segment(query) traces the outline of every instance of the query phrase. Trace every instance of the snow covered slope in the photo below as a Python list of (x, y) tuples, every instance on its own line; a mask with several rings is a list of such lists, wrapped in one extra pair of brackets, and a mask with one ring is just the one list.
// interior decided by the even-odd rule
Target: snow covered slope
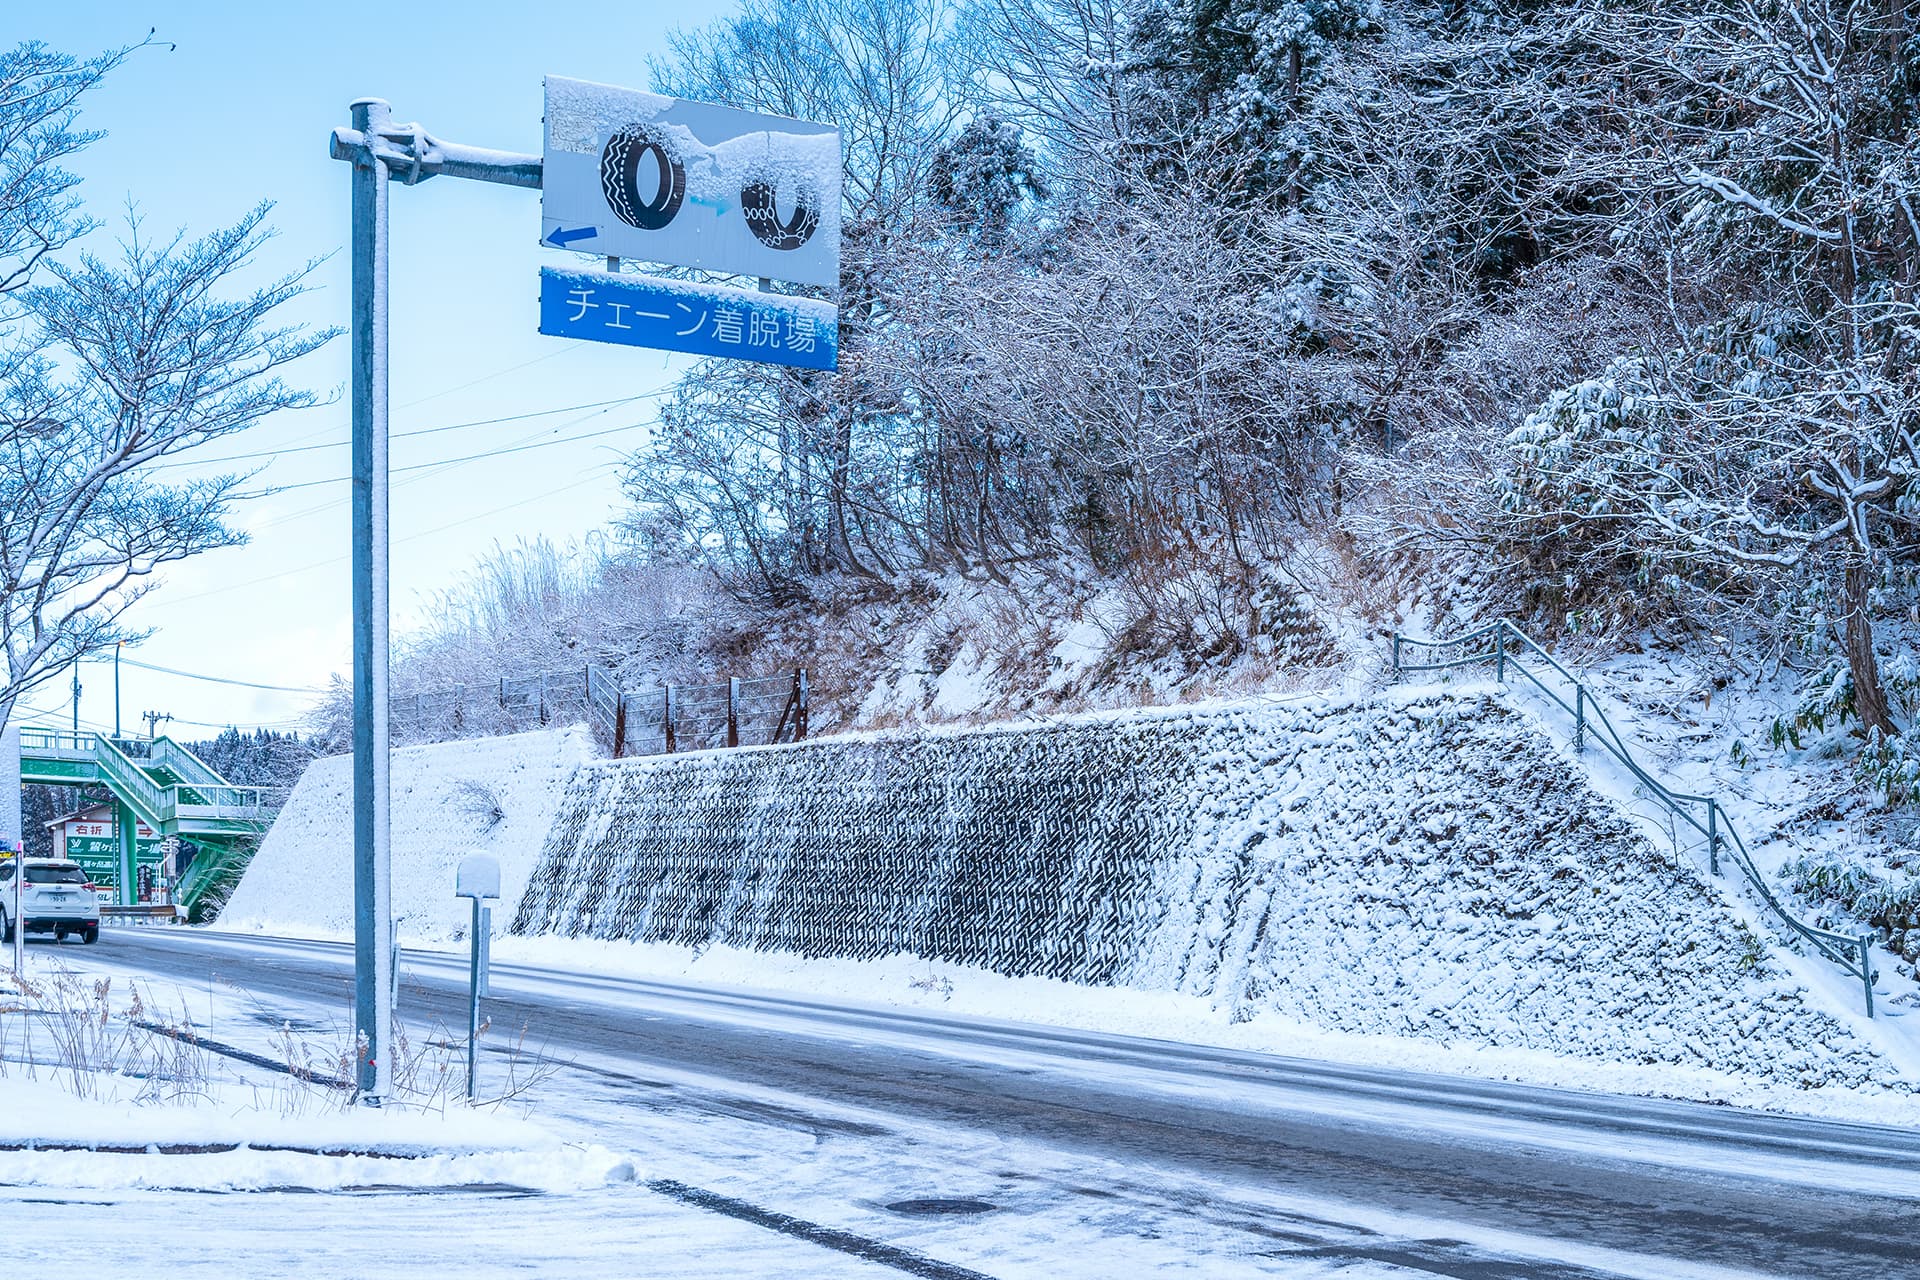
[[(576, 727), (503, 737), (461, 740), (395, 750), (392, 757), (392, 899), (403, 938), (448, 938), (466, 929), (469, 904), (452, 896), (455, 865), (467, 853), (489, 852), (501, 859), (503, 900), (511, 906), (520, 896), (568, 782), (578, 765), (595, 754), (585, 727)], [(223, 927), (257, 926), (302, 932), (352, 930), (352, 758), (341, 755), (314, 762), (305, 772), (220, 917)]]
[(1202, 996), (1234, 1022), (1274, 1015), (1335, 1030), (1539, 1051), (1620, 1062), (1700, 1067), (1789, 1087), (1892, 1082), (1898, 1073), (1859, 1032), (1795, 979), (1722, 896), (1571, 773), (1520, 714), (1491, 700), (1401, 690), (1375, 697), (1085, 717), (1014, 729), (826, 740), (792, 747), (586, 764), (574, 778), (514, 924), (514, 931), (857, 958), (915, 954), (997, 972)]

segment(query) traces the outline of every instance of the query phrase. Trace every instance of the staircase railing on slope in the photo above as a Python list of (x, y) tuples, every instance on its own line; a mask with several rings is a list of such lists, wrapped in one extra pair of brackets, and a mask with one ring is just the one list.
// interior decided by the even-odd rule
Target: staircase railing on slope
[(258, 819), (264, 806), (264, 799), (258, 786), (232, 784), (188, 749), (168, 737), (162, 736), (151, 741), (149, 748), (149, 766), (172, 774), (180, 781), (172, 789), (176, 815), (232, 820)]
[[(94, 765), (100, 779), (119, 792), (140, 819), (159, 831), (181, 818), (236, 822), (258, 821), (263, 814), (262, 788), (231, 784), (186, 749), (168, 739), (115, 738), (90, 732), (80, 733), (30, 726), (21, 728), (22, 753)], [(146, 771), (158, 767), (184, 780), (176, 784), (161, 784)]]
[(228, 786), (232, 784), (189, 750), (169, 737), (161, 736), (152, 740), (149, 756), (150, 767), (165, 770), (175, 776), (182, 785), (195, 786), (202, 784), (217, 786)]
[(162, 831), (167, 821), (174, 816), (171, 789), (164, 787), (146, 774), (119, 745), (103, 736), (95, 735), (93, 755), (103, 779), (114, 792), (122, 798), (141, 820), (145, 821), (156, 831)]
[[(1395, 674), (1438, 671), (1492, 662), (1497, 681), (1505, 684), (1509, 668), (1528, 679), (1543, 695), (1573, 718), (1573, 746), (1581, 752), (1589, 736), (1619, 762), (1668, 812), (1706, 838), (1711, 873), (1722, 875), (1722, 853), (1728, 854), (1771, 913), (1824, 957), (1862, 982), (1866, 1015), (1873, 1018), (1875, 973), (1871, 959), (1872, 933), (1851, 936), (1826, 930), (1798, 918), (1782, 904), (1755, 864), (1743, 838), (1716, 797), (1694, 795), (1670, 789), (1642, 765), (1589, 688), (1509, 620), (1502, 619), (1486, 627), (1442, 642), (1393, 634), (1392, 652)], [(1404, 661), (1411, 649), (1436, 654), (1457, 650), (1456, 656), (1419, 663)], [(1563, 681), (1571, 701), (1537, 674), (1532, 665), (1541, 665)]]
[[(194, 922), (201, 922), (201, 900), (208, 893), (220, 887), (223, 881), (236, 881), (255, 851), (252, 845), (225, 841), (215, 842), (201, 841), (199, 845), (199, 852), (187, 869), (175, 891), (176, 900)], [(224, 906), (224, 898), (217, 906)]]

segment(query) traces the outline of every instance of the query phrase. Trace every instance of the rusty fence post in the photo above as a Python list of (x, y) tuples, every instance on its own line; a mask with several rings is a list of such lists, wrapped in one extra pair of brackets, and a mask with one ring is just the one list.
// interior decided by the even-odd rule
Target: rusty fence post
[(809, 688), (806, 668), (800, 667), (796, 673), (797, 687), (797, 708), (795, 730), (795, 741), (803, 740), (807, 734), (809, 710)]
[(674, 753), (676, 749), (673, 712), (673, 685), (663, 685), (663, 734), (666, 753)]
[(738, 709), (740, 680), (736, 677), (730, 677), (728, 683), (728, 696), (726, 725), (727, 729), (726, 745), (731, 748), (739, 746)]

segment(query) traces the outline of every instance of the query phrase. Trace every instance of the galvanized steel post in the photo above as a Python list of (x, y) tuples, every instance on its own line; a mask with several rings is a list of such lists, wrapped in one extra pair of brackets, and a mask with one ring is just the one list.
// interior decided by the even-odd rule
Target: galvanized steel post
[(1721, 874), (1717, 855), (1719, 839), (1717, 825), (1717, 801), (1710, 797), (1707, 801), (1708, 809), (1708, 830), (1710, 865), (1710, 872), (1716, 876)]
[(377, 98), (351, 103), (352, 126), (362, 142), (352, 160), (352, 603), (355, 724), (354, 773), (355, 1031), (361, 1048), (356, 1079), (364, 1102), (378, 1106), (391, 1090), (391, 991), (389, 844), (390, 798), (388, 518), (388, 171), (375, 142), (390, 125), (390, 106)]
[(475, 1098), (477, 1075), (477, 1038), (479, 1031), (479, 1013), (483, 911), (481, 898), (476, 896), (471, 899), (469, 1010), (467, 1037), (467, 1065), (466, 1096), (470, 1103)]
[(1868, 1018), (1874, 1018), (1874, 991), (1873, 987), (1874, 973), (1871, 960), (1871, 940), (1873, 935), (1864, 933), (1858, 936), (1858, 944), (1865, 997), (1865, 1011)]
[(1576, 720), (1574, 742), (1576, 753), (1583, 751), (1584, 747), (1585, 715), (1585, 702), (1586, 698), (1584, 685), (1576, 682)]
[(445, 142), (412, 125), (394, 126), (387, 102), (370, 97), (350, 103), (352, 127), (332, 132), (329, 155), (352, 164), (352, 603), (354, 636), (355, 876), (356, 1033), (365, 1049), (356, 1073), (363, 1100), (377, 1106), (391, 1089), (390, 1041), (394, 966), (389, 934), (390, 734), (388, 693), (388, 517), (387, 246), (389, 167), (397, 168), (409, 185), (436, 174), (538, 189), (543, 181), (542, 159)]

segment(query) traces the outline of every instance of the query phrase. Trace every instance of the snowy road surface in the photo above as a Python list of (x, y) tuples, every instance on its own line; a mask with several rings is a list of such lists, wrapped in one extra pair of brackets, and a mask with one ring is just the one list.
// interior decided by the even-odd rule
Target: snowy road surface
[[(352, 1210), (406, 1257), (436, 1266), (454, 1260), (429, 1224), (475, 1220), (494, 1262), (540, 1259), (543, 1236), (572, 1274), (898, 1274), (915, 1259), (997, 1277), (1150, 1274), (1457, 1277), (1463, 1280), (1645, 1276), (1885, 1277), (1915, 1273), (1920, 1226), (1920, 1134), (1695, 1105), (1566, 1092), (750, 991), (498, 964), (489, 1009), (496, 1028), (488, 1071), (502, 1070), (509, 1031), (565, 1065), (539, 1087), (539, 1118), (637, 1156), (652, 1187), (533, 1199), (385, 1196)], [(182, 931), (122, 930), (69, 960), (142, 970), (191, 990), (246, 990), (261, 1023), (345, 1016), (351, 956), (343, 944)], [(403, 1012), (425, 1025), (463, 1025), (465, 957), (408, 951), (403, 962)], [(245, 1209), (249, 1230), (322, 1231), (331, 1197), (260, 1197)], [(658, 1194), (671, 1181), (787, 1224), (787, 1233)], [(124, 1219), (123, 1207), (102, 1202), (64, 1207), (84, 1232)], [(961, 1200), (993, 1207), (973, 1214), (918, 1213), (914, 1202)], [(889, 1263), (859, 1257), (861, 1240), (907, 1251)], [(667, 1239), (702, 1242), (692, 1253), (661, 1252)]]

